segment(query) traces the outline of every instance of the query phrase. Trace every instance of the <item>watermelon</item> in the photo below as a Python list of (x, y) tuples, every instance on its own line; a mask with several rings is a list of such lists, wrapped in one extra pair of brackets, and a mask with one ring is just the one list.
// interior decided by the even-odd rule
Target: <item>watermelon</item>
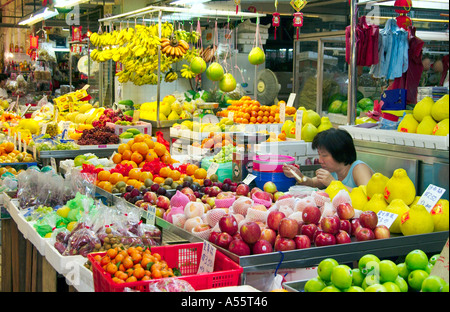
[(342, 102), (346, 100), (348, 98), (344, 95), (339, 93), (336, 93), (334, 94), (330, 97), (328, 101), (328, 105), (332, 105), (330, 104), (334, 102), (334, 101), (338, 100)]
[(340, 113), (341, 111), (341, 107), (343, 103), (341, 100), (335, 100), (329, 105), (328, 109), (328, 113)]
[(373, 101), (369, 98), (364, 98), (360, 100), (359, 100), (357, 104), (358, 106), (359, 107), (364, 110), (367, 108), (365, 107), (371, 107), (369, 106), (373, 107)]
[(342, 104), (340, 108), (340, 112), (345, 115), (347, 115), (348, 102), (346, 99)]

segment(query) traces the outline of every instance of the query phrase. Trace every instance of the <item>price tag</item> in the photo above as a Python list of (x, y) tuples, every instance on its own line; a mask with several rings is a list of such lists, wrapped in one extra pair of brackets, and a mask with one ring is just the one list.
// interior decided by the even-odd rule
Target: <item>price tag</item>
[(98, 145), (97, 147), (100, 149), (101, 148), (107, 148), (107, 145)]
[(146, 224), (154, 225), (155, 224), (156, 214), (156, 207), (154, 206), (148, 206), (147, 209), (142, 211), (142, 215), (146, 220)]
[(396, 214), (380, 210), (377, 214), (378, 220), (378, 224), (376, 225), (384, 225), (389, 229), (398, 216), (398, 214)]
[(286, 119), (286, 105), (285, 103), (281, 103), (280, 106), (279, 113), (280, 119), (280, 123), (284, 124), (284, 123)]
[(134, 110), (133, 114), (133, 118), (132, 122), (135, 123), (139, 121), (140, 117), (140, 111), (138, 110)]
[(200, 263), (198, 269), (197, 274), (206, 273), (210, 273), (214, 271), (214, 264), (215, 260), (216, 248), (210, 244), (211, 243), (205, 241), (203, 244), (202, 254), (201, 256)]
[(301, 140), (301, 130), (303, 125), (302, 124), (303, 115), (304, 111), (303, 110), (299, 110), (297, 111), (296, 120), (296, 131), (295, 136), (296, 140)]
[(23, 152), (27, 152), (27, 145), (26, 141), (24, 141), (23, 148)]
[(18, 132), (18, 149), (16, 150), (21, 151), (22, 149), (22, 145), (21, 132)]
[(426, 208), (429, 213), (445, 192), (445, 189), (436, 186), (432, 184), (430, 184), (420, 198), (417, 204), (422, 205)]
[(211, 164), (207, 171), (207, 176), (208, 178), (212, 175), (216, 173), (219, 167), (219, 164), (214, 162), (211, 162)]
[(37, 158), (37, 154), (36, 145), (33, 145), (33, 150), (32, 148), (33, 152), (33, 159), (36, 160)]
[(294, 102), (296, 98), (296, 93), (291, 93), (288, 100), (287, 105), (287, 107), (292, 107), (294, 106)]
[(228, 112), (228, 119), (230, 120), (234, 120), (234, 112)]
[(54, 157), (51, 157), (50, 159), (51, 165), (55, 172), (57, 172), (57, 168), (56, 161)]
[(41, 134), (46, 134), (47, 124), (48, 123), (43, 123), (42, 126), (41, 130)]
[(256, 177), (256, 176), (252, 174), (248, 174), (246, 178), (243, 181), (244, 184), (250, 185), (250, 184)]

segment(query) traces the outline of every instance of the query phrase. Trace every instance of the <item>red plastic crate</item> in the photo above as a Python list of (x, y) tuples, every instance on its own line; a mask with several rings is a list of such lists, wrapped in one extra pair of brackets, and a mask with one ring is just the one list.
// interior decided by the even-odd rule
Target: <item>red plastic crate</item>
[[(240, 285), (240, 277), (243, 272), (243, 268), (219, 251), (216, 251), (214, 267), (214, 272), (208, 273), (197, 274), (198, 269), (202, 253), (203, 243), (191, 243), (186, 244), (152, 247), (151, 253), (159, 253), (171, 268), (178, 268), (181, 273), (181, 277), (172, 277), (184, 280), (190, 283), (195, 290), (202, 290), (223, 287)], [(96, 292), (123, 292), (125, 287), (143, 292), (148, 292), (150, 284), (160, 280), (142, 281), (118, 284), (113, 281), (109, 273), (105, 272), (99, 263), (95, 262), (94, 257), (97, 255), (105, 256), (106, 252), (94, 253), (88, 254), (88, 259), (92, 264), (94, 284), (94, 288)]]

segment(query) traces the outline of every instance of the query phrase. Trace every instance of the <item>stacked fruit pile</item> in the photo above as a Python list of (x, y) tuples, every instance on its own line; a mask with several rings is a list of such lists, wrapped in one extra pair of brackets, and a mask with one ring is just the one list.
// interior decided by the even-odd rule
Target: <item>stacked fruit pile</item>
[(11, 142), (4, 142), (0, 144), (0, 163), (14, 163), (31, 162), (35, 161), (32, 156), (32, 155), (26, 152), (21, 152), (15, 148), (15, 145)]
[(440, 255), (436, 254), (429, 258), (422, 250), (416, 249), (407, 254), (403, 262), (396, 263), (390, 260), (381, 260), (375, 255), (371, 254), (367, 254), (359, 259), (357, 267), (352, 269), (348, 265), (340, 264), (333, 258), (328, 258), (321, 261), (317, 269), (318, 276), (307, 281), (304, 287), (304, 292), (415, 292), (419, 291), (424, 292), (448, 292), (449, 286), (441, 277), (430, 274), (433, 267)]
[(406, 114), (402, 119), (397, 128), (398, 132), (412, 133), (441, 136), (447, 136), (449, 133), (449, 95), (447, 94), (434, 103), (432, 97), (426, 97), (417, 103), (414, 108), (412, 113)]
[[(321, 118), (319, 114), (312, 110), (307, 110), (303, 107), (300, 107), (299, 110), (303, 110), (302, 124), (301, 135), (301, 140), (307, 142), (311, 142), (317, 134), (328, 129), (332, 128), (333, 126), (328, 117), (324, 116)], [(278, 139), (283, 140), (287, 138), (292, 139), (296, 138), (296, 122), (297, 116), (295, 113), (294, 117), (294, 121), (286, 120), (282, 127), (281, 132), (281, 136), (278, 136)]]

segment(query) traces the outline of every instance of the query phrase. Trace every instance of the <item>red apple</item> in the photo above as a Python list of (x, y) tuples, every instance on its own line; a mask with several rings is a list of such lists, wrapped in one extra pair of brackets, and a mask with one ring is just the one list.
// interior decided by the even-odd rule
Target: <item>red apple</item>
[(195, 194), (194, 194), (189, 193), (185, 194), (189, 199), (191, 202), (196, 202), (197, 200), (197, 198)]
[(238, 224), (234, 216), (230, 214), (224, 214), (219, 220), (219, 227), (222, 232), (225, 232), (232, 236), (236, 234), (238, 231)]
[(279, 235), (283, 238), (293, 239), (297, 234), (298, 232), (298, 225), (297, 221), (292, 219), (286, 218), (285, 218), (280, 221), (278, 231)]
[(335, 235), (337, 244), (351, 243), (351, 238), (347, 231), (343, 231), (345, 230), (340, 230), (338, 234)]
[(252, 250), (253, 254), (262, 254), (269, 253), (273, 252), (273, 245), (269, 242), (263, 239), (260, 239), (254, 244)]
[(250, 255), (251, 253), (251, 251), (249, 245), (242, 240), (236, 240), (236, 239), (232, 241), (231, 242), (228, 247), (228, 250), (233, 253), (239, 256), (243, 256)]
[(256, 187), (255, 186), (252, 190), (251, 188), (250, 195), (250, 196), (254, 196), (252, 195), (257, 192), (261, 192), (262, 190), (260, 188)]
[(223, 233), (220, 233), (216, 240), (216, 245), (225, 249), (229, 249), (228, 248), (233, 239), (231, 235), (225, 232), (221, 232)]
[(371, 229), (373, 231), (377, 225), (378, 223), (378, 219), (377, 214), (373, 211), (368, 210), (361, 213), (360, 217), (359, 217), (362, 228), (363, 227)]
[(212, 186), (211, 188), (210, 186), (209, 192), (209, 196), (212, 197), (216, 197), (221, 191), (221, 189), (220, 188), (216, 186)]
[(372, 230), (368, 228), (362, 227), (357, 231), (355, 236), (358, 241), (364, 241), (371, 240), (375, 239), (375, 235), (373, 231)]
[[(285, 194), (279, 197), (278, 198), (277, 200), (280, 200), (288, 198), (292, 198), (293, 196), (290, 194)], [(275, 199), (275, 195), (274, 193), (274, 197)]]
[(378, 225), (374, 230), (375, 239), (383, 239), (390, 238), (390, 232), (389, 228), (388, 228), (384, 225)]
[(216, 198), (217, 199), (225, 199), (235, 197), (233, 196), (235, 195), (230, 192), (222, 192), (218, 194)]
[(160, 218), (163, 218), (164, 214), (166, 210), (162, 208), (158, 207), (156, 209), (156, 216)]
[(157, 198), (157, 202), (156, 203), (157, 207), (162, 208), (167, 210), (170, 206), (170, 201), (168, 197), (162, 195)]
[(351, 224), (349, 220), (340, 220), (340, 230), (346, 231), (350, 236), (352, 233), (351, 228), (352, 230)]
[(325, 191), (317, 191), (316, 194), (324, 197), (329, 198), (328, 192), (327, 194)]
[(294, 239), (294, 240), (296, 244), (296, 248), (299, 249), (303, 249), (311, 247), (311, 241), (307, 235), (296, 235)]
[(339, 205), (338, 206), (336, 210), (337, 210), (337, 214), (341, 220), (349, 220), (353, 218), (355, 214), (354, 208), (348, 203), (344, 203)]
[(277, 234), (276, 234), (275, 230), (274, 230), (270, 228), (266, 228), (261, 231), (261, 234), (260, 239), (269, 242), (271, 245), (272, 246), (274, 245)]
[(242, 238), (239, 232), (233, 235), (233, 240), (242, 240)]
[(318, 224), (319, 221), (321, 216), (321, 213), (319, 208), (314, 206), (307, 206), (309, 207), (305, 207), (302, 214), (302, 218), (306, 225), (307, 224)]
[(252, 196), (252, 198), (255, 197), (259, 199), (271, 202), (272, 200), (272, 198), (271, 194), (263, 191), (259, 191), (261, 192), (255, 192)]
[(144, 192), (143, 199), (144, 201), (153, 204), (151, 205), (155, 205), (157, 200), (157, 196), (156, 193), (149, 191), (145, 193)]
[(292, 239), (281, 237), (279, 235), (275, 242), (274, 249), (276, 251), (287, 251), (296, 249), (296, 244), (294, 240)]
[(240, 184), (236, 187), (236, 195), (247, 196), (249, 195), (250, 189), (248, 185), (244, 183)]
[(273, 198), (275, 202), (279, 200), (280, 198), (284, 197), (285, 194), (282, 192), (278, 191), (273, 194)]
[(265, 192), (273, 194), (277, 192), (277, 188), (275, 184), (273, 182), (269, 181), (264, 184), (263, 189)]
[(362, 228), (359, 218), (354, 218), (350, 221), (351, 223), (351, 233), (352, 235), (356, 235), (356, 232), (361, 228)]
[(314, 236), (318, 228), (316, 224), (312, 223), (310, 224), (306, 224), (301, 227), (301, 233), (299, 234), (305, 235), (309, 237), (312, 242), (313, 240)]
[(323, 246), (334, 245), (336, 244), (336, 240), (335, 236), (329, 233), (321, 232), (317, 234), (314, 241), (316, 246), (318, 247)]
[(320, 224), (321, 228), (325, 233), (336, 234), (340, 229), (340, 220), (338, 216), (334, 216), (330, 217), (325, 217), (321, 219)]
[(246, 243), (251, 244), (252, 244), (259, 240), (261, 236), (261, 228), (258, 223), (251, 221), (242, 225), (239, 232), (242, 238)]
[(282, 212), (274, 210), (269, 213), (267, 217), (267, 226), (272, 229), (276, 231), (277, 231), (280, 223), (282, 219), (283, 219), (287, 216)]
[(220, 232), (212, 231), (210, 234), (209, 239), (208, 237), (209, 242), (216, 244), (216, 242), (218, 238), (218, 237), (221, 233)]
[(187, 187), (185, 187), (181, 189), (181, 192), (186, 195), (189, 194), (194, 194), (194, 192), (191, 188)]
[(141, 200), (137, 200), (134, 204), (135, 206), (140, 207), (142, 203), (143, 205), (144, 201), (142, 198)]

